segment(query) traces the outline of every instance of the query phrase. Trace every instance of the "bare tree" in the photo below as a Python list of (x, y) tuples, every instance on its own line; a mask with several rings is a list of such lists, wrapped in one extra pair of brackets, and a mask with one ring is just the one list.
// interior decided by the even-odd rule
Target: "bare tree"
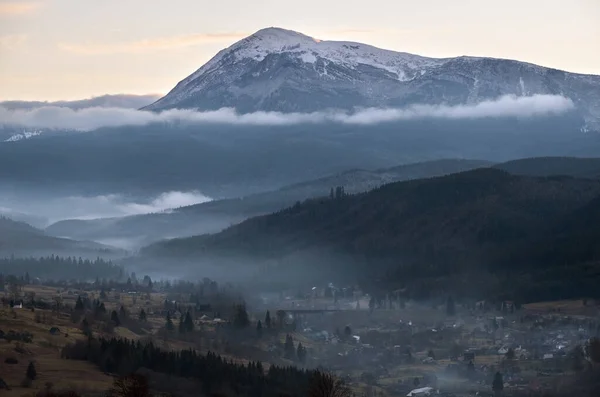
[(138, 374), (132, 374), (127, 376), (116, 378), (113, 383), (113, 387), (108, 394), (112, 397), (146, 397), (150, 396), (149, 388), (147, 378)]
[(351, 397), (353, 392), (346, 386), (342, 380), (329, 373), (317, 371), (313, 377), (310, 384), (308, 396), (311, 397)]

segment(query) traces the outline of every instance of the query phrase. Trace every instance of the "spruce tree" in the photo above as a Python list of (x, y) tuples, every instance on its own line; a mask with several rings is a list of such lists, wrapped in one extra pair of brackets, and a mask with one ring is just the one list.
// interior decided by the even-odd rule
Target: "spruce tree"
[(492, 386), (492, 390), (497, 394), (501, 393), (503, 390), (504, 384), (502, 375), (500, 372), (496, 372), (496, 373), (493, 380)]
[(178, 329), (179, 333), (184, 333), (186, 331), (184, 321), (184, 316), (181, 314), (180, 316)]
[(296, 354), (296, 350), (294, 347), (293, 341), (292, 337), (288, 334), (287, 336), (286, 334), (286, 339), (284, 349), (284, 354), (285, 358), (289, 359), (293, 359)]
[(36, 379), (37, 375), (37, 372), (34, 364), (33, 361), (30, 361), (26, 371), (26, 375), (27, 379), (32, 380), (32, 381)]
[(193, 332), (194, 328), (194, 324), (193, 320), (189, 311), (187, 311), (184, 322), (184, 326), (186, 331), (189, 332)]
[(147, 316), (145, 310), (142, 308), (139, 314), (139, 320), (141, 321), (145, 321), (147, 320)]
[(111, 320), (115, 325), (116, 326), (120, 326), (121, 323), (118, 315), (116, 311), (113, 310), (111, 314)]
[(167, 312), (166, 321), (166, 329), (170, 331), (174, 330), (175, 327), (174, 326), (173, 322), (171, 318), (170, 312)]
[(260, 320), (257, 323), (256, 329), (257, 333), (257, 336), (260, 338), (262, 335), (262, 324)]
[(271, 328), (271, 319), (270, 312), (267, 310), (265, 318), (265, 325), (267, 328)]
[(76, 311), (83, 311), (84, 309), (84, 304), (80, 296), (79, 295), (76, 301), (75, 308)]

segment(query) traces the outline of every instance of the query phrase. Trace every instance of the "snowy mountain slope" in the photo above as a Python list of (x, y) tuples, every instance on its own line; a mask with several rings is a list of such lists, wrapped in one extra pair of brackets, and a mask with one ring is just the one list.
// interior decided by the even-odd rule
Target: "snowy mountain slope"
[(39, 131), (35, 130), (37, 131), (24, 131), (20, 133), (15, 134), (4, 140), (4, 142), (14, 142), (19, 141), (25, 139), (29, 139), (33, 137), (41, 135), (42, 131)]
[(557, 94), (571, 98), (587, 122), (600, 126), (600, 76), (575, 74), (512, 60), (470, 57), (437, 59), (386, 50), (359, 43), (318, 40), (299, 33), (278, 28), (266, 28), (221, 51), (207, 63), (180, 83), (164, 97), (143, 109), (150, 110), (161, 110), (173, 108), (195, 108), (203, 110), (212, 110), (224, 107), (232, 107), (243, 113), (256, 111), (309, 112), (330, 108), (347, 109), (358, 107), (392, 107), (414, 104), (448, 104), (471, 103), (504, 95)]

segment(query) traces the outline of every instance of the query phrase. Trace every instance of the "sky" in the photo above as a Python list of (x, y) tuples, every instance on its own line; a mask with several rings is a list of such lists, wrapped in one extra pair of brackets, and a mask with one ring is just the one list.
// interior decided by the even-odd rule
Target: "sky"
[(388, 49), (434, 57), (446, 57), (466, 55), (516, 59), (578, 73), (600, 74), (600, 0), (305, 0), (298, 2), (275, 0), (171, 0), (167, 1), (131, 0), (0, 0), (0, 100), (72, 100), (107, 94), (165, 94), (179, 81), (199, 68), (220, 50), (262, 28), (274, 26), (298, 31), (318, 39), (356, 41)]

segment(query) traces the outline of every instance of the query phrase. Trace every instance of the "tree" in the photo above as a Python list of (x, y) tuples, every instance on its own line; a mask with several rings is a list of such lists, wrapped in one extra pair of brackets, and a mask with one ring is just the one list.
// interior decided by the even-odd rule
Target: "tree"
[(138, 374), (132, 374), (127, 376), (116, 378), (113, 383), (113, 388), (109, 392), (109, 396), (114, 397), (146, 397), (150, 396), (150, 393), (147, 378)]
[(83, 311), (85, 307), (83, 302), (81, 296), (78, 296), (77, 301), (76, 299), (75, 310), (78, 311)]
[(344, 335), (346, 338), (350, 338), (352, 335), (352, 331), (349, 325), (346, 325), (344, 329)]
[(117, 313), (114, 309), (111, 313), (111, 320), (115, 325), (116, 326), (120, 326), (121, 322)]
[(166, 324), (165, 326), (167, 330), (171, 331), (175, 329), (173, 322), (171, 318), (170, 312), (167, 312), (166, 320)]
[(447, 301), (446, 310), (448, 316), (454, 316), (455, 314), (455, 305), (454, 301), (452, 297), (449, 297)]
[(510, 347), (505, 355), (505, 356), (507, 360), (514, 360), (515, 358), (515, 352), (513, 348), (511, 346), (511, 349)]
[(286, 312), (283, 310), (277, 310), (276, 315), (277, 316), (280, 328), (283, 328), (284, 318), (285, 320)]
[(144, 309), (142, 308), (140, 311), (139, 316), (139, 320), (144, 322), (147, 321), (147, 315)]
[(284, 357), (287, 359), (293, 359), (296, 354), (296, 349), (294, 348), (293, 339), (291, 335), (287, 334), (285, 343), (284, 348)]
[(503, 391), (504, 385), (502, 374), (500, 372), (496, 372), (492, 384), (492, 389), (496, 394), (500, 394)]
[(265, 325), (267, 328), (271, 328), (271, 319), (270, 312), (267, 310), (265, 318)]
[(81, 328), (84, 335), (88, 337), (91, 337), (92, 335), (92, 331), (89, 323), (87, 319), (85, 318), (84, 318), (81, 324)]
[(413, 383), (414, 387), (418, 387), (420, 384), (420, 379), (417, 377), (416, 376), (413, 380)]
[(194, 328), (194, 324), (193, 320), (189, 311), (187, 311), (185, 316), (184, 325), (186, 332), (193, 332)]
[(121, 318), (126, 318), (127, 316), (127, 312), (124, 306), (122, 304), (119, 311), (119, 316), (120, 314)]
[(256, 327), (257, 335), (259, 338), (262, 337), (262, 324), (260, 320), (259, 320)]
[(298, 344), (297, 351), (298, 362), (304, 363), (306, 358), (306, 348), (304, 347), (303, 346), (301, 342)]
[(179, 333), (184, 333), (186, 331), (184, 321), (184, 317), (181, 313), (179, 320), (179, 322), (178, 329)]
[(308, 397), (352, 397), (352, 391), (344, 384), (342, 380), (335, 377), (331, 374), (326, 372), (316, 371), (310, 381), (309, 388)]
[(237, 306), (236, 304), (233, 324), (235, 327), (240, 329), (248, 327), (250, 325), (250, 321), (245, 305), (241, 304), (238, 305)]
[(32, 381), (36, 379), (37, 375), (37, 372), (33, 361), (30, 361), (26, 371), (26, 378)]
[(435, 355), (433, 351), (433, 350), (430, 349), (428, 352), (428, 357), (434, 359), (435, 361)]

